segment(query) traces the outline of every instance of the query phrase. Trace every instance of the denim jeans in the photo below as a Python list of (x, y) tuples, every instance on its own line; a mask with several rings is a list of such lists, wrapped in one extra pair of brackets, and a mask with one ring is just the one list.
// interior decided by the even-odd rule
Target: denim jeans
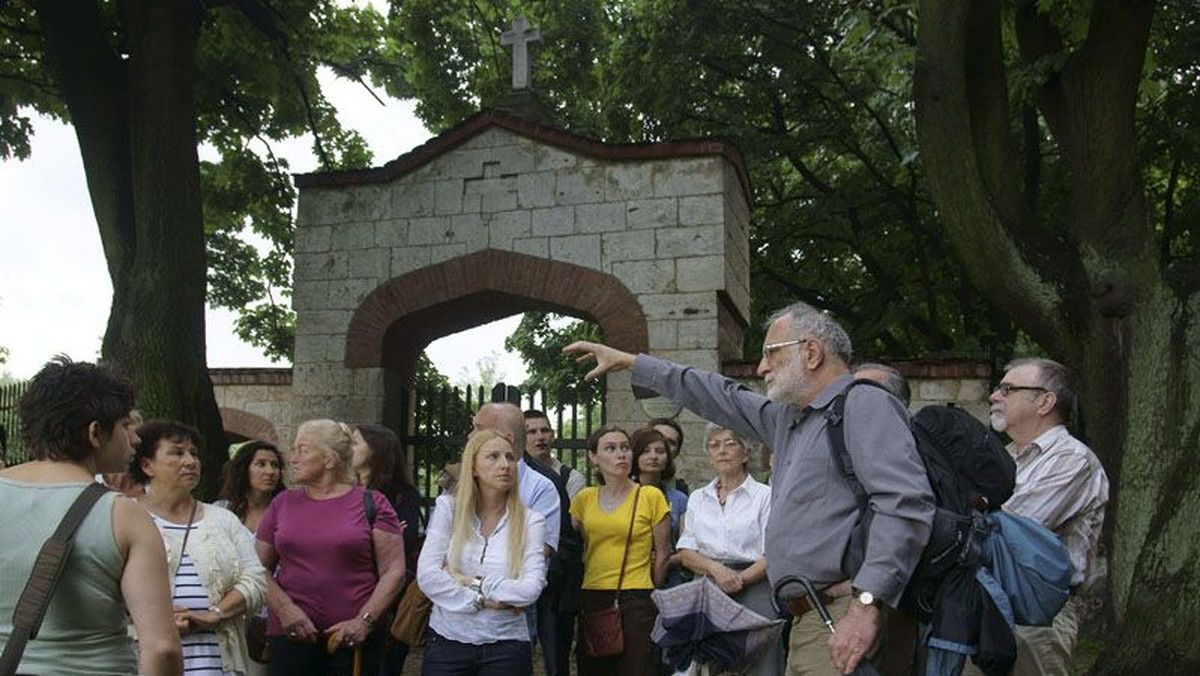
[(427, 629), (421, 676), (510, 676), (532, 673), (532, 647), (530, 641), (505, 640), (482, 644), (468, 644), (444, 638), (431, 629)]

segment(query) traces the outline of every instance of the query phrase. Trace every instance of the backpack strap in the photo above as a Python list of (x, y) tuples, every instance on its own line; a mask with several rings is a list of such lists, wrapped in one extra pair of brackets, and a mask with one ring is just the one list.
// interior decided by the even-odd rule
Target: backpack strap
[(865, 488), (858, 479), (853, 466), (853, 462), (845, 441), (844, 416), (846, 399), (850, 390), (859, 385), (874, 387), (886, 392), (886, 388), (874, 381), (865, 379), (856, 379), (836, 395), (824, 412), (827, 423), (827, 434), (835, 466), (848, 483), (855, 497), (860, 513), (865, 515), (869, 506), (869, 497)]
[(373, 497), (375, 491), (369, 488), (364, 490), (363, 496), (365, 513), (368, 525), (373, 529), (376, 517), (376, 506)]
[(91, 483), (81, 493), (72, 504), (54, 532), (41, 547), (28, 580), (16, 605), (12, 620), (13, 630), (0, 658), (0, 675), (9, 676), (15, 673), (28, 640), (36, 638), (52, 597), (64, 572), (74, 544), (74, 537), (79, 527), (97, 501), (110, 490), (103, 484)]

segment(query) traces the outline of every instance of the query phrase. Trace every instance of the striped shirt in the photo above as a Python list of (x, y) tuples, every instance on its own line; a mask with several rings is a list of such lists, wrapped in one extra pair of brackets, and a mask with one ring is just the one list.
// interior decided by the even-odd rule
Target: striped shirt
[[(188, 676), (235, 676), (230, 672), (223, 672), (220, 650), (216, 634), (211, 630), (191, 633), (181, 638), (184, 662), (184, 673)], [(197, 573), (192, 559), (185, 549), (173, 578), (173, 606), (185, 607), (191, 610), (205, 611), (212, 605)], [(182, 541), (190, 527), (173, 523), (152, 514), (155, 521), (168, 538)], [(195, 531), (198, 524), (193, 522), (191, 529)]]
[(1107, 577), (1107, 563), (1101, 552), (1101, 535), (1109, 491), (1109, 481), (1100, 461), (1088, 447), (1069, 433), (1065, 426), (1058, 425), (1046, 431), (1022, 449), (1010, 443), (1008, 449), (1015, 459), (1017, 468), (1015, 491), (1004, 506), (1005, 510), (1037, 521), (1058, 535), (1068, 550), (1074, 569), (1072, 585), (1088, 589)]

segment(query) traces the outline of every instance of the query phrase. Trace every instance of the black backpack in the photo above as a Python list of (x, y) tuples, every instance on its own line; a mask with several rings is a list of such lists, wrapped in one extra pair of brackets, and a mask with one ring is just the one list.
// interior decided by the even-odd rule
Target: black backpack
[[(979, 565), (980, 546), (986, 532), (983, 515), (1000, 508), (1013, 494), (1016, 471), (1015, 462), (988, 427), (966, 411), (953, 405), (941, 406), (932, 405), (922, 408), (912, 419), (912, 433), (934, 495), (936, 508), (931, 534), (901, 599), (901, 607), (913, 613), (922, 621), (929, 621), (939, 587), (948, 572), (958, 567), (974, 568)], [(849, 484), (857, 499), (860, 514), (842, 561), (842, 571), (851, 579), (862, 565), (872, 515), (868, 495), (856, 476), (845, 442), (843, 423), (846, 396), (854, 386), (865, 385), (887, 390), (874, 381), (856, 380), (839, 393), (826, 409), (827, 429), (836, 467)]]

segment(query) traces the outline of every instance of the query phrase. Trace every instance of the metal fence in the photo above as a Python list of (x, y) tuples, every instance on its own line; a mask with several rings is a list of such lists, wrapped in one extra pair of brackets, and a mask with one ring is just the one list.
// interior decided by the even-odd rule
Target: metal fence
[(602, 425), (606, 414), (603, 394), (598, 405), (574, 401), (565, 393), (550, 398), (544, 391), (524, 392), (500, 382), (489, 391), (483, 386), (463, 388), (439, 387), (412, 388), (404, 394), (404, 408), (407, 412), (405, 429), (400, 430), (401, 443), (407, 448), (412, 464), (413, 476), (427, 513), (439, 493), (438, 478), (444, 466), (458, 462), (471, 429), (473, 415), (485, 403), (503, 401), (514, 403), (523, 409), (535, 408), (546, 412), (556, 432), (556, 439), (552, 451), (559, 460), (583, 473), (591, 484), (592, 474), (586, 462), (586, 440), (593, 430)]
[(17, 410), (17, 405), (27, 386), (26, 380), (0, 384), (0, 449), (5, 449), (3, 460), (9, 465), (19, 464), (27, 459), (20, 436), (20, 421)]

